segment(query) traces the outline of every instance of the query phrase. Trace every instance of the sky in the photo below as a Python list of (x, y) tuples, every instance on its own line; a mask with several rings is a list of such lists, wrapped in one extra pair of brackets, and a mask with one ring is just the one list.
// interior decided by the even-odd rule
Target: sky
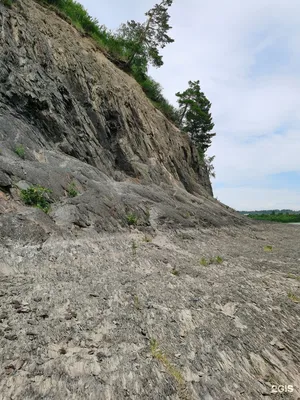
[[(168, 34), (176, 41), (162, 51), (164, 64), (160, 69), (149, 68), (149, 74), (162, 85), (165, 97), (176, 107), (176, 92), (186, 90), (189, 80), (200, 80), (201, 89), (212, 103), (211, 109), (216, 135), (207, 154), (216, 156), (214, 162), (216, 178), (212, 180), (214, 195), (222, 202), (238, 210), (287, 209), (300, 210), (300, 0), (175, 0), (169, 11), (171, 29)], [(120, 24), (131, 19), (142, 22), (146, 18), (144, 14), (159, 0), (101, 0), (80, 0), (91, 15), (112, 30), (117, 29)]]

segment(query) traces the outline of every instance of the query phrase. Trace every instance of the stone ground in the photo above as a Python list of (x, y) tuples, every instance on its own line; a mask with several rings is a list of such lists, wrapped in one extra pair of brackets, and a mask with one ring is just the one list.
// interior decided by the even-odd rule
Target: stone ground
[(252, 226), (202, 229), (161, 229), (150, 235), (133, 229), (129, 232), (101, 235), (79, 228), (76, 236), (50, 237), (42, 244), (32, 245), (0, 244), (0, 400), (66, 399), (70, 400), (169, 399), (300, 399), (300, 226), (256, 223)]

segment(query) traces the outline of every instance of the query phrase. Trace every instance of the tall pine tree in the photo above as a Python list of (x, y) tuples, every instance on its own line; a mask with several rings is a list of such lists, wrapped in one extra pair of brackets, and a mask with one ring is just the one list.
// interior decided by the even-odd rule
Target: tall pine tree
[(180, 111), (180, 123), (181, 129), (189, 134), (192, 140), (197, 146), (199, 150), (204, 154), (211, 144), (211, 139), (217, 134), (213, 133), (210, 133), (214, 126), (210, 112), (211, 104), (202, 91), (200, 87), (200, 80), (196, 81), (189, 81), (189, 87), (184, 92), (180, 93), (181, 92), (176, 93), (178, 100)]
[(132, 20), (127, 22), (126, 24), (122, 24), (118, 31), (118, 35), (125, 40), (128, 51), (128, 65), (137, 64), (142, 64), (144, 59), (147, 63), (151, 63), (154, 66), (159, 67), (163, 65), (162, 57), (159, 53), (159, 49), (164, 47), (168, 44), (174, 42), (174, 40), (168, 36), (167, 32), (170, 30), (168, 9), (172, 4), (174, 0), (163, 0), (158, 4), (157, 4), (145, 14), (149, 18), (143, 23), (136, 22)]

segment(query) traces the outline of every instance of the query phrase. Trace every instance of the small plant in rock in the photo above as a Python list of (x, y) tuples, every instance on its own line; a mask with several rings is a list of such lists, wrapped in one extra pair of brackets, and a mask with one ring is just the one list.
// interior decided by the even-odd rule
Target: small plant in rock
[(33, 206), (39, 208), (46, 213), (48, 213), (50, 208), (51, 200), (49, 195), (53, 192), (52, 191), (39, 185), (35, 185), (37, 186), (32, 186), (27, 189), (25, 189), (21, 190), (21, 197), (24, 202), (26, 205)]
[(223, 258), (219, 256), (218, 255), (215, 259), (215, 261), (218, 265), (219, 264), (223, 263)]
[(300, 297), (291, 292), (288, 293), (288, 298), (295, 303), (300, 303)]
[(71, 182), (68, 187), (67, 190), (68, 196), (72, 198), (76, 197), (78, 194), (77, 188), (75, 182)]
[(150, 349), (152, 357), (159, 361), (166, 369), (170, 376), (172, 376), (179, 385), (184, 385), (184, 379), (180, 371), (173, 365), (170, 362), (166, 356), (159, 348), (159, 347), (158, 343), (156, 339), (151, 338), (150, 341)]
[(24, 159), (25, 157), (25, 150), (23, 145), (18, 145), (14, 148), (16, 149), (14, 150), (17, 155), (21, 158)]
[(264, 246), (264, 251), (267, 252), (272, 252), (273, 248), (272, 246), (268, 245), (266, 246)]
[(133, 226), (137, 225), (138, 219), (136, 215), (132, 213), (131, 213), (127, 215), (126, 214), (126, 219), (129, 226)]
[(137, 295), (135, 295), (134, 298), (134, 307), (138, 310), (142, 309), (141, 308), (139, 299)]
[(131, 246), (133, 255), (136, 256), (136, 251), (138, 247), (138, 246), (135, 240), (132, 240), (132, 244)]
[(300, 281), (300, 276), (299, 276), (289, 273), (287, 276), (287, 278), (292, 279), (299, 281)]
[(12, 0), (0, 0), (1, 3), (8, 7), (11, 7), (13, 2)]
[(206, 266), (210, 263), (204, 258), (201, 258), (200, 263), (200, 265), (205, 266)]
[(179, 276), (179, 271), (175, 268), (174, 267), (171, 271), (171, 273), (175, 276)]

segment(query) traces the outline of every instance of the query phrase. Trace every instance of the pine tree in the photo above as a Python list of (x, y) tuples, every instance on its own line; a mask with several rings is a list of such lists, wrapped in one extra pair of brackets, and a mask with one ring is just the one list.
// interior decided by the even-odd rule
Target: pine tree
[(181, 129), (189, 134), (192, 140), (197, 146), (199, 151), (200, 151), (204, 154), (211, 144), (211, 139), (217, 134), (213, 133), (210, 133), (214, 126), (210, 112), (211, 104), (202, 91), (200, 87), (200, 80), (196, 81), (189, 81), (189, 88), (181, 93), (176, 93), (181, 113), (180, 122)]
[(158, 4), (157, 4), (145, 14), (149, 18), (143, 23), (136, 22), (132, 20), (127, 22), (126, 24), (122, 24), (118, 31), (118, 35), (126, 41), (126, 46), (128, 50), (128, 65), (139, 64), (143, 59), (154, 66), (159, 67), (163, 65), (162, 57), (159, 53), (159, 49), (164, 47), (168, 44), (174, 42), (174, 40), (168, 36), (167, 32), (170, 30), (168, 9), (172, 4), (174, 0), (163, 0)]

